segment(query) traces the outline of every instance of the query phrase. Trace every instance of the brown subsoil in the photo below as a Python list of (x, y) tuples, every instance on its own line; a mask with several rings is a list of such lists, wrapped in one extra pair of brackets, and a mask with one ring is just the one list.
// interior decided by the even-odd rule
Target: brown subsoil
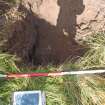
[[(52, 63), (53, 64), (58, 64), (62, 63), (67, 60), (71, 60), (71, 58), (75, 58), (82, 55), (84, 51), (84, 47), (83, 46), (78, 44), (75, 40), (76, 30), (76, 14), (79, 13), (79, 14), (83, 12), (82, 8), (78, 10), (80, 11), (75, 10), (69, 11), (70, 13), (65, 14), (65, 9), (68, 7), (62, 7), (61, 11), (60, 11), (56, 26), (54, 26), (49, 23), (43, 19), (38, 18), (31, 10), (31, 6), (29, 11), (25, 7), (21, 6), (20, 6), (19, 10), (20, 12), (24, 12), (26, 14), (26, 18), (22, 17), (24, 19), (15, 22), (12, 28), (13, 28), (13, 31), (11, 32), (12, 36), (8, 41), (6, 44), (7, 49), (5, 50), (7, 51), (20, 57), (21, 57), (26, 64), (30, 64), (39, 65)], [(59, 5), (63, 6), (64, 5), (59, 3)], [(67, 22), (69, 21), (70, 23)], [(80, 6), (82, 6), (81, 4)], [(71, 15), (71, 19), (70, 17)]]

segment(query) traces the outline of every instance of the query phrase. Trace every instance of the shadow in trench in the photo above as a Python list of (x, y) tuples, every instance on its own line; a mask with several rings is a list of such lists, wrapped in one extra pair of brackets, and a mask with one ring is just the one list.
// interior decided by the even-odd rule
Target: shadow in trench
[(39, 64), (46, 64), (50, 63), (55, 64), (59, 64), (63, 62), (67, 59), (69, 58), (69, 60), (73, 57), (79, 56), (83, 54), (84, 47), (80, 45), (75, 41), (76, 29), (76, 25), (77, 25), (76, 21), (77, 15), (82, 13), (84, 9), (83, 0), (64, 0), (58, 0), (58, 5), (60, 6), (60, 10), (59, 15), (57, 21), (57, 25), (55, 26), (50, 25), (50, 24), (45, 21), (41, 20), (38, 21), (39, 29), (38, 27), (39, 37), (39, 43), (37, 48), (36, 49), (36, 55), (35, 55), (37, 60), (35, 61)]

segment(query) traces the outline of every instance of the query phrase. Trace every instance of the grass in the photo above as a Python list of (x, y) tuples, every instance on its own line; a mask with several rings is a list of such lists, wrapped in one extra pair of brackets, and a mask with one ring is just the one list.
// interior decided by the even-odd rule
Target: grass
[(94, 34), (89, 37), (88, 36), (84, 42), (84, 44), (88, 44), (87, 45), (90, 49), (87, 51), (83, 57), (80, 57), (82, 58), (78, 60), (77, 63), (81, 65), (80, 66), (79, 68), (85, 69), (96, 68), (105, 68), (105, 33), (103, 32), (99, 32), (101, 33), (92, 33)]
[[(78, 68), (86, 70), (84, 69), (98, 69), (102, 68), (105, 69), (105, 33), (103, 32), (99, 32), (101, 33), (93, 33), (93, 35), (86, 38), (87, 39), (83, 42), (86, 44), (90, 47), (90, 50), (87, 51), (84, 56), (79, 59), (76, 63), (76, 64), (78, 67)], [(105, 105), (105, 78), (101, 75), (92, 75), (88, 76), (84, 76), (78, 77), (78, 83), (81, 90), (81, 101), (83, 105)]]
[[(48, 77), (34, 78), (11, 79), (0, 79), (0, 105), (10, 105), (11, 102), (10, 102), (12, 94), (14, 91), (25, 90), (41, 90), (46, 92), (47, 104), (48, 105), (105, 105), (105, 80), (102, 76), (98, 75), (94, 75), (86, 76), (88, 75), (85, 75), (81, 76), (74, 76), (56, 77), (52, 78)], [(8, 54), (0, 53), (0, 73), (6, 74), (4, 73), (10, 73), (37, 72), (49, 72), (55, 70), (59, 71), (60, 69), (58, 68), (66, 68), (68, 66), (67, 68), (71, 69), (96, 69), (103, 68), (105, 67), (104, 63), (105, 65), (105, 33), (99, 33), (97, 34), (93, 34), (92, 36), (85, 38), (87, 39), (83, 42), (90, 48), (84, 55), (84, 56), (77, 60), (74, 64), (70, 63), (61, 67), (56, 68), (50, 65), (44, 70), (42, 68), (38, 68), (38, 70), (34, 70), (22, 69), (20, 70), (15, 64), (19, 59), (12, 55)]]
[[(18, 79), (4, 80), (0, 80), (0, 105), (10, 105), (11, 96), (14, 91), (23, 90), (42, 90), (46, 92), (47, 101), (47, 105), (70, 105), (71, 102), (71, 105), (75, 105), (73, 103), (77, 104), (77, 97), (73, 96), (74, 93), (72, 92), (75, 92), (75, 95), (78, 94), (77, 90), (74, 89), (74, 84), (72, 80), (74, 79), (74, 77), (68, 78), (70, 77), (63, 78), (65, 77), (61, 77), (57, 78), (57, 77), (52, 78), (48, 77), (50, 78), (42, 77), (44, 78), (31, 78), (33, 79), (26, 78)], [(24, 69), (20, 70), (20, 69), (16, 67), (15, 63), (16, 61), (16, 57), (8, 54), (2, 54), (1, 52), (0, 57), (0, 72), (4, 74), (5, 73), (14, 73), (30, 72), (28, 69)], [(51, 71), (54, 69), (55, 71), (55, 68), (53, 68), (50, 66), (46, 69), (46, 72)], [(40, 69), (38, 72), (43, 72), (44, 71)], [(37, 72), (37, 71), (33, 70), (32, 72)], [(65, 79), (67, 78), (71, 80), (69, 80)], [(70, 97), (70, 101), (69, 99)]]

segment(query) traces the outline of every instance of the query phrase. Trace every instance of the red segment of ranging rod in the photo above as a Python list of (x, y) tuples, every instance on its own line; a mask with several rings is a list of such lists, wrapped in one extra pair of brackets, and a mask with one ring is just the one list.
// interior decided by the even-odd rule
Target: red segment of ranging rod
[(48, 73), (28, 73), (30, 74), (26, 73), (28, 74), (11, 74), (7, 75), (7, 78), (22, 78), (29, 77), (27, 78), (34, 77), (44, 77), (48, 76)]
[(21, 74), (11, 74), (7, 75), (7, 78), (24, 78), (27, 77), (25, 78), (38, 77), (49, 77), (47, 76), (52, 77), (59, 76), (63, 76), (65, 74), (62, 72), (58, 72), (56, 73), (31, 73), (27, 74), (29, 73)]

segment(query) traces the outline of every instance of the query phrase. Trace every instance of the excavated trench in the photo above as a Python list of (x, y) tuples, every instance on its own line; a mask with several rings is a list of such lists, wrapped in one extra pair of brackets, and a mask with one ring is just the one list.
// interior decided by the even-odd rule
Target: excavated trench
[(7, 51), (20, 57), (21, 57), (24, 62), (24, 63), (28, 64), (41, 65), (45, 65), (50, 63), (53, 64), (57, 65), (64, 62), (64, 61), (71, 60), (71, 58), (75, 58), (82, 55), (84, 51), (84, 47), (83, 46), (78, 44), (75, 40), (76, 30), (76, 16), (77, 14), (81, 14), (83, 10), (83, 7), (82, 0), (78, 0), (78, 4), (80, 4), (77, 8), (77, 5), (75, 8), (76, 3), (75, 1), (72, 3), (75, 3), (70, 6), (71, 5), (63, 5), (63, 2), (58, 2), (61, 7), (61, 8), (57, 21), (57, 25), (55, 26), (51, 25), (50, 23), (45, 20), (40, 18), (33, 13), (30, 5), (30, 9), (25, 8), (23, 5), (20, 5), (18, 11), (23, 12), (27, 15), (24, 17), (22, 17), (22, 20), (19, 20), (15, 22), (12, 28), (11, 36), (6, 44)]

